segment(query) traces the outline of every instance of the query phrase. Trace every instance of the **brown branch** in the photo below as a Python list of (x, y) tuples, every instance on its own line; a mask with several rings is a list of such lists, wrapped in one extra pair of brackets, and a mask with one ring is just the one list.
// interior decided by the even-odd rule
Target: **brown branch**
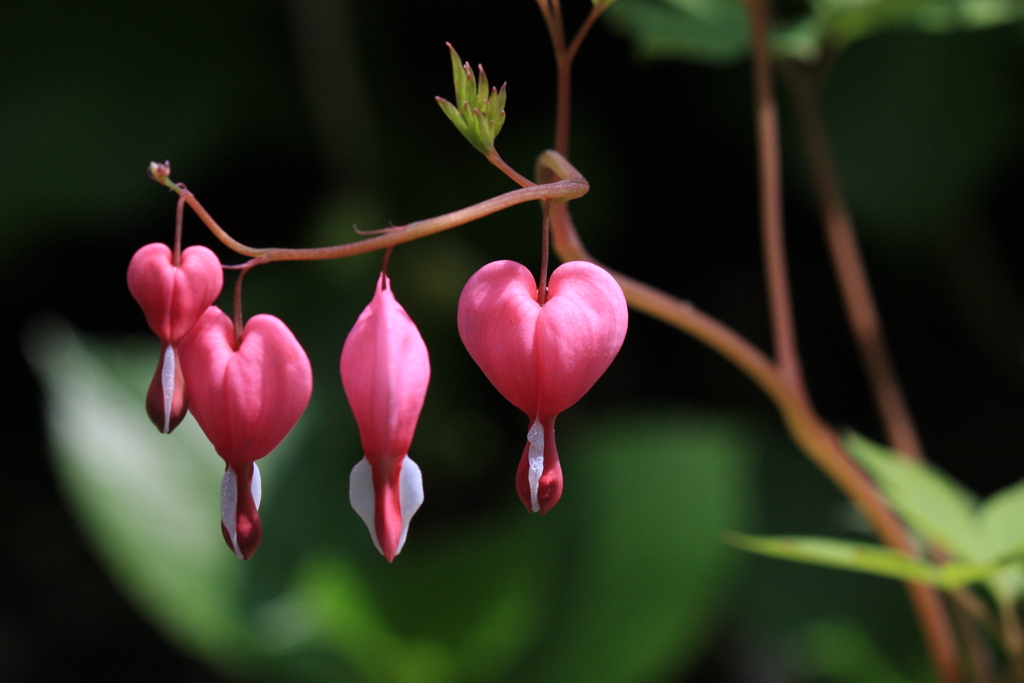
[[(563, 261), (584, 260), (604, 266), (621, 286), (630, 307), (679, 330), (711, 348), (753, 381), (773, 402), (794, 442), (863, 514), (882, 542), (891, 547), (915, 554), (915, 549), (903, 525), (891, 512), (875, 486), (847, 456), (834, 432), (820, 417), (802, 391), (796, 390), (768, 356), (736, 331), (692, 304), (600, 264), (586, 249), (572, 220), (565, 202), (551, 205), (552, 248)], [(957, 664), (956, 645), (946, 609), (939, 594), (928, 587), (918, 584), (905, 584), (922, 629), (925, 642), (944, 683), (957, 683), (960, 679)], [(541, 184), (557, 178), (575, 178), (580, 174), (565, 158), (551, 150), (538, 157), (535, 174)]]
[(773, 69), (768, 43), (770, 19), (770, 8), (768, 0), (747, 0), (751, 23), (752, 59), (752, 73), (757, 147), (762, 248), (773, 343), (773, 353), (782, 375), (794, 390), (806, 394), (794, 320), (786, 254), (783, 209), (781, 150), (778, 109), (773, 82)]
[(589, 183), (577, 172), (576, 177), (541, 185), (534, 185), (508, 192), (453, 212), (395, 227), (380, 235), (345, 244), (323, 247), (290, 249), (286, 248), (257, 248), (246, 245), (231, 237), (213, 218), (190, 191), (173, 183), (169, 176), (153, 176), (156, 180), (181, 195), (214, 236), (232, 251), (259, 260), (257, 262), (331, 260), (366, 253), (421, 238), (463, 225), (519, 204), (539, 200), (564, 201), (582, 196), (589, 190)]
[(862, 363), (888, 443), (902, 453), (920, 459), (924, 459), (924, 450), (889, 351), (881, 319), (858, 242), (851, 213), (845, 201), (828, 143), (827, 133), (811, 74), (801, 65), (786, 63), (783, 72), (794, 102), (800, 132), (821, 214), (821, 222), (848, 324)]

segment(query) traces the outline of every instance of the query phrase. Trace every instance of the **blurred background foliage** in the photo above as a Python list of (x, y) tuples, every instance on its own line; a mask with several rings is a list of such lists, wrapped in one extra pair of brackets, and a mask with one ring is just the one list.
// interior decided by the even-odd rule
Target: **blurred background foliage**
[[(722, 529), (778, 533), (858, 534), (862, 525), (829, 484), (792, 448), (771, 407), (741, 375), (697, 343), (636, 315), (621, 355), (593, 391), (558, 421), (566, 496), (544, 519), (523, 512), (512, 483), (527, 424), (485, 380), (458, 342), (453, 318), (458, 294), (469, 274), (491, 259), (514, 258), (536, 269), (538, 212), (528, 205), (396, 250), (388, 269), (396, 292), (430, 347), (434, 376), (411, 453), (425, 472), (426, 501), (394, 566), (379, 557), (347, 500), (347, 473), (362, 453), (336, 372), (341, 343), (372, 292), (379, 254), (333, 263), (272, 265), (247, 277), (246, 310), (282, 316), (309, 352), (316, 380), (311, 408), (279, 450), (263, 461), (265, 541), (252, 562), (237, 563), (217, 530), (220, 462), (190, 417), (170, 438), (155, 433), (141, 404), (158, 350), (123, 282), (128, 259), (145, 242), (172, 238), (174, 198), (145, 177), (147, 163), (165, 159), (233, 236), (254, 245), (303, 246), (353, 240), (352, 224), (369, 229), (443, 213), (511, 188), (453, 129), (432, 100), (452, 90), (446, 41), (509, 88), (508, 118), (497, 148), (521, 172), (551, 143), (553, 76), (550, 47), (534, 4), (319, 0), (149, 3), (0, 2), (0, 283), (4, 296), (5, 471), (0, 484), (0, 559), (9, 574), (0, 591), (0, 678), (16, 682), (96, 675), (112, 680), (621, 681), (917, 681), (929, 678), (901, 587), (883, 580), (743, 556), (719, 541)], [(900, 369), (932, 459), (983, 494), (1021, 477), (1024, 324), (1023, 45), (1017, 0), (781, 2), (776, 50), (791, 58), (827, 57), (826, 115)], [(578, 58), (572, 159), (594, 188), (572, 208), (590, 250), (612, 265), (695, 302), (763, 345), (767, 338), (759, 261), (745, 20), (735, 0), (619, 0)], [(876, 437), (879, 431), (839, 310), (800, 153), (784, 103), (789, 239), (803, 354), (813, 392), (825, 417)], [(185, 235), (236, 263), (189, 215)], [(571, 27), (590, 6), (566, 1)]]

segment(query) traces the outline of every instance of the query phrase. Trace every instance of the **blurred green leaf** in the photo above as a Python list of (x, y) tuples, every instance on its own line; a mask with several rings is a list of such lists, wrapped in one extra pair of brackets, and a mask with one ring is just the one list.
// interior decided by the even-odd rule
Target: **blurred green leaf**
[(980, 506), (978, 511), (986, 545), (993, 558), (998, 559), (1020, 554), (1024, 549), (1024, 480), (1004, 488), (988, 497)]
[[(25, 348), (45, 386), (54, 464), (72, 510), (111, 575), (149, 620), (187, 651), (232, 674), (291, 681), (339, 681), (353, 677), (396, 683), (523, 680), (564, 679), (570, 672), (585, 673), (591, 681), (642, 681), (663, 675), (693, 658), (709, 639), (738, 558), (718, 541), (721, 529), (742, 527), (749, 504), (749, 453), (755, 449), (755, 437), (739, 420), (677, 411), (565, 423), (589, 431), (563, 443), (568, 493), (556, 512), (541, 518), (521, 512), (509, 480), (508, 502), (470, 519), (436, 525), (422, 515), (399, 559), (389, 567), (373, 549), (363, 524), (348, 508), (343, 492), (359, 441), (350, 424), (339, 427), (335, 407), (322, 403), (324, 394), (340, 402), (340, 386), (323, 387), (301, 423), (308, 435), (290, 436), (264, 464), (265, 543), (251, 562), (240, 563), (224, 545), (218, 528), (221, 463), (190, 416), (171, 436), (160, 435), (149, 423), (142, 402), (157, 355), (156, 344), (84, 343), (65, 325), (40, 323), (26, 336)], [(337, 458), (338, 438), (353, 448), (353, 458)], [(423, 460), (429, 500), (431, 464)]]
[(732, 532), (725, 537), (729, 543), (747, 551), (776, 558), (859, 572), (889, 578), (928, 584), (944, 590), (954, 590), (982, 581), (999, 571), (999, 565), (976, 564), (965, 562), (951, 562), (937, 565), (881, 545), (821, 537), (801, 536), (784, 536), (760, 537)]
[(713, 65), (725, 65), (737, 62), (744, 58), (748, 52), (749, 35), (746, 13), (738, 0), (629, 0), (616, 3), (606, 12), (612, 27), (632, 40), (636, 52), (645, 59), (690, 60)]
[(85, 346), (66, 324), (41, 320), (23, 337), (26, 354), (44, 384), (54, 471), (83, 528), (104, 564), (148, 618), (181, 647), (222, 667), (232, 667), (257, 656), (242, 617), (239, 580), (242, 566), (224, 545), (219, 528), (219, 489), (224, 465), (190, 416), (169, 436), (161, 434), (146, 420), (143, 399), (158, 356), (158, 344), (112, 347), (102, 354)]
[[(775, 55), (810, 62), (818, 60), (826, 48), (839, 49), (895, 28), (940, 32), (983, 29), (1019, 21), (1024, 17), (1024, 4), (1011, 0), (810, 0), (809, 12), (780, 21), (772, 31), (772, 44)], [(712, 65), (728, 65), (744, 59), (749, 51), (749, 30), (745, 7), (737, 0), (631, 0), (617, 4), (608, 14), (612, 25), (631, 40), (637, 53), (647, 59), (695, 61)]]
[(913, 680), (899, 671), (863, 628), (849, 621), (825, 620), (809, 623), (801, 637), (802, 652), (805, 665), (814, 679), (833, 683), (908, 683)]
[(819, 32), (832, 48), (844, 48), (853, 43), (890, 28), (909, 24), (917, 11), (935, 1), (933, 0), (812, 0), (810, 7), (815, 21), (820, 27)]
[(1016, 0), (933, 0), (922, 7), (913, 16), (913, 23), (922, 30), (936, 32), (949, 32), (963, 30), (979, 30), (1021, 21), (1024, 17), (1024, 4)]
[(953, 557), (983, 563), (993, 559), (977, 524), (975, 514), (976, 499), (973, 493), (933, 465), (901, 455), (882, 445), (851, 431), (843, 440), (845, 448), (865, 469), (880, 488), (885, 498), (915, 532)]
[(660, 680), (692, 660), (713, 636), (721, 605), (731, 594), (739, 557), (720, 542), (722, 529), (744, 524), (750, 511), (752, 457), (759, 447), (753, 430), (740, 420), (722, 415), (696, 413), (681, 408), (623, 413), (588, 420), (585, 433), (579, 424), (564, 424), (559, 432), (559, 449), (565, 480), (565, 492), (559, 506), (537, 523), (557, 525), (568, 564), (563, 568), (557, 593), (560, 599), (550, 630), (530, 653), (529, 664), (516, 680), (545, 681), (584, 680), (590, 682)]
[[(950, 226), (967, 222), (991, 191), (991, 184), (1008, 158), (1019, 150), (1018, 115), (1022, 102), (1013, 60), (1007, 58), (1017, 49), (1014, 33), (969, 33), (947, 36), (905, 34), (882, 36), (844, 55), (831, 72), (821, 98), (839, 172), (864, 241), (896, 251), (901, 257), (918, 258), (930, 246), (949, 236)], [(793, 169), (804, 173), (802, 163)]]

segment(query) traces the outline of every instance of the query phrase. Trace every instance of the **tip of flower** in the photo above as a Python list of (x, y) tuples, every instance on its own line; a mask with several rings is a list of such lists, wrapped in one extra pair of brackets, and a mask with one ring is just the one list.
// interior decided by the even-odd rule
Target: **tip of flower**
[(177, 357), (177, 353), (173, 346), (167, 345), (162, 353), (146, 396), (146, 410), (151, 420), (161, 433), (169, 434), (180, 424), (187, 412), (188, 403), (183, 374)]
[(226, 543), (239, 559), (248, 560), (256, 552), (262, 537), (262, 525), (257, 511), (261, 497), (261, 478), (257, 467), (253, 462), (228, 466), (223, 479), (221, 489), (222, 532)]
[(410, 520), (423, 502), (422, 472), (411, 458), (405, 457), (399, 462), (399, 472), (377, 475), (365, 457), (353, 468), (350, 478), (350, 504), (367, 526), (373, 543), (390, 564), (402, 549), (407, 537)]
[(553, 439), (549, 439), (548, 452), (544, 453), (542, 441), (540, 453), (537, 452), (536, 439), (528, 441), (518, 468), (516, 478), (517, 493), (528, 511), (545, 514), (556, 505), (562, 495), (563, 483), (561, 468), (556, 452), (553, 447)]

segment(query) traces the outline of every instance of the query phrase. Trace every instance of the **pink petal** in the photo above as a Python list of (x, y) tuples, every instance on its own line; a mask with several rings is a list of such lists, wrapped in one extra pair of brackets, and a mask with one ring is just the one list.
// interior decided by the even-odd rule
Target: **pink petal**
[(163, 243), (152, 243), (142, 247), (135, 253), (129, 265), (127, 279), (129, 290), (144, 311), (149, 326), (164, 344), (177, 344), (219, 295), (223, 284), (223, 272), (218, 258), (210, 249), (197, 245), (189, 247), (182, 252), (180, 267), (173, 266), (171, 249)]
[(341, 354), (340, 371), (345, 392), (358, 425), (365, 455), (373, 465), (396, 466), (408, 452), (423, 404), (430, 376), (429, 358), (426, 346), (418, 330), (403, 308), (395, 299), (386, 276), (382, 275), (378, 282), (376, 293), (347, 337)]
[(542, 416), (554, 416), (576, 403), (593, 385), (611, 364), (624, 341), (628, 319), (628, 308), (621, 288), (605, 270), (588, 262), (574, 261), (558, 266), (549, 279), (548, 300), (541, 309), (536, 328), (536, 350), (540, 404), (537, 412)]
[(292, 333), (282, 321), (271, 315), (256, 315), (246, 323), (238, 350), (234, 349), (234, 334), (231, 319), (216, 306), (210, 306), (181, 344), (179, 350), (186, 382), (189, 388), (189, 408), (221, 457), (231, 465), (252, 462), (267, 455), (290, 431), (307, 406), (312, 390), (312, 373), (308, 358)]
[(504, 397), (532, 418), (537, 414), (538, 390), (534, 346), (536, 322), (541, 310), (537, 302), (537, 285), (531, 273), (522, 265), (512, 261), (504, 260), (489, 263), (475, 273), (466, 284), (459, 299), (457, 319), (460, 336), (470, 355), (488, 378)]

